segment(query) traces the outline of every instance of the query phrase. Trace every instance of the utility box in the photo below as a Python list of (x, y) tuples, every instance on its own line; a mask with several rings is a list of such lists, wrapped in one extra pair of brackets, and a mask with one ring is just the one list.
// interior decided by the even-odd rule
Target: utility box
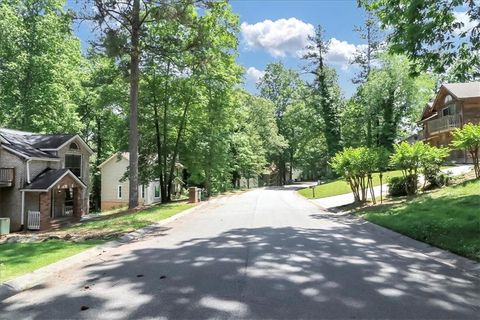
[(9, 234), (10, 228), (10, 218), (0, 218), (0, 235), (4, 235)]
[(195, 203), (199, 202), (199, 193), (198, 191), (199, 189), (195, 187), (190, 187), (189, 190), (189, 203)]

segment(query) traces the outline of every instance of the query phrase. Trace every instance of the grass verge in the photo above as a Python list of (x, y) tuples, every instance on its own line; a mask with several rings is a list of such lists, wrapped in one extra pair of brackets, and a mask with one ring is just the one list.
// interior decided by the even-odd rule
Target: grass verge
[(99, 240), (91, 240), (79, 243), (74, 243), (69, 241), (55, 240), (49, 240), (51, 241), (28, 243), (9, 243), (0, 245), (0, 283), (15, 277), (37, 269), (74, 255), (103, 242)]
[(439, 190), (399, 204), (393, 204), (369, 207), (357, 210), (355, 214), (361, 216), (365, 219), (413, 238), (475, 260), (480, 261), (480, 180), (473, 180)]
[(122, 212), (102, 213), (99, 217), (92, 220), (76, 224), (68, 228), (64, 229), (64, 231), (72, 234), (84, 234), (89, 235), (89, 237), (105, 235), (104, 236), (115, 234), (127, 233), (147, 226), (170, 217), (193, 206), (194, 205), (182, 202), (180, 203), (174, 203), (158, 205), (153, 207), (136, 212), (126, 211)]
[(85, 237), (90, 238), (90, 240), (75, 242), (63, 240), (52, 240), (40, 242), (18, 243), (6, 243), (0, 245), (0, 283), (66, 258), (81, 252), (104, 242), (121, 234), (127, 233), (147, 226), (170, 217), (193, 206), (192, 204), (182, 203), (170, 203), (172, 204), (159, 205), (143, 210), (136, 212), (128, 212), (130, 211), (119, 212), (116, 210), (99, 215), (96, 219), (80, 223), (51, 234), (62, 237), (67, 234), (77, 237)]
[[(312, 188), (305, 188), (298, 191), (299, 194), (309, 199), (317, 198), (321, 198), (339, 195), (348, 193), (352, 192), (350, 187), (346, 181), (342, 179), (338, 179), (315, 187), (315, 193)], [(397, 170), (395, 171), (388, 171), (383, 174), (382, 183), (386, 184), (390, 178), (400, 176), (402, 175), (401, 171)], [(373, 175), (373, 185), (376, 186), (380, 185), (380, 181), (379, 174), (377, 173)]]

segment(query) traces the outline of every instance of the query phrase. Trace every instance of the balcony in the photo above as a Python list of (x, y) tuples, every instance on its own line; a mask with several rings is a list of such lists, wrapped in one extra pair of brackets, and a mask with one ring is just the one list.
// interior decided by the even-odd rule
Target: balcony
[(12, 187), (14, 184), (15, 176), (15, 172), (14, 168), (0, 168), (0, 187)]
[(432, 120), (427, 122), (428, 128), (428, 132), (430, 135), (436, 133), (453, 130), (453, 129), (462, 127), (461, 126), (461, 119), (460, 115), (456, 114), (458, 115), (452, 115), (444, 116), (440, 118)]

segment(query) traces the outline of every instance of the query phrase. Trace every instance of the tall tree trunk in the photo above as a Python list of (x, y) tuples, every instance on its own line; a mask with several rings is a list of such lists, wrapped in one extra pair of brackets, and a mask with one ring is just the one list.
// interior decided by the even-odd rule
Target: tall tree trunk
[[(173, 178), (175, 167), (176, 159), (178, 155), (179, 151), (179, 147), (182, 135), (186, 125), (187, 112), (190, 105), (191, 98), (190, 94), (189, 97), (185, 103), (185, 104), (180, 125), (177, 135), (173, 151), (173, 155), (170, 167), (167, 184), (168, 190), (170, 190), (172, 185)], [(165, 170), (167, 170), (166, 167)]]
[(102, 145), (101, 122), (100, 116), (96, 116), (96, 129), (97, 133), (96, 138), (96, 150), (97, 148), (95, 166), (94, 170), (96, 174), (94, 175), (92, 191), (95, 205), (95, 209), (97, 212), (100, 208), (101, 200), (101, 176), (98, 172), (99, 170), (98, 168), (101, 163), (103, 158), (102, 156), (103, 150)]
[(140, 50), (139, 46), (140, 30), (140, 0), (133, 0), (132, 17), (131, 40), (130, 67), (130, 104), (129, 127), (129, 200), (129, 210), (138, 207), (138, 145), (139, 141), (138, 124), (138, 105), (139, 83), (139, 60)]

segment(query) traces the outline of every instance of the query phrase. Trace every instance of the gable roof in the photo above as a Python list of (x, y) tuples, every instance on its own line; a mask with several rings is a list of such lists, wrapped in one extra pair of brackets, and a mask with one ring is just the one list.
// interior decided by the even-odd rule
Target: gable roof
[(436, 94), (433, 102), (429, 102), (425, 107), (422, 113), (421, 117), (420, 122), (425, 121), (435, 116), (436, 116), (436, 111), (441, 102), (440, 98), (441, 99), (446, 93), (452, 96), (457, 100), (461, 100), (480, 97), (480, 82), (470, 82), (466, 83), (453, 83), (445, 84), (441, 85)]
[(90, 154), (94, 153), (83, 140), (78, 135), (70, 134), (50, 134), (44, 135), (9, 129), (0, 128), (0, 139), (3, 147), (7, 150), (17, 155), (27, 159), (45, 159), (51, 161), (59, 160), (57, 159), (59, 158), (48, 151), (56, 151), (72, 141), (76, 139), (81, 143)]
[(52, 169), (48, 168), (34, 178), (32, 182), (24, 188), (23, 187), (22, 191), (29, 191), (33, 192), (44, 191), (48, 191), (54, 186), (63, 178), (68, 175), (70, 176), (81, 185), (86, 188), (85, 183), (72, 173), (70, 169), (66, 168), (62, 169)]
[(112, 160), (112, 159), (117, 158), (124, 159), (128, 161), (129, 161), (129, 152), (118, 152), (116, 153), (115, 153), (99, 165), (98, 164), (98, 168), (101, 168)]
[(454, 83), (446, 84), (442, 85), (447, 91), (458, 99), (464, 99), (471, 98), (480, 97), (480, 82), (471, 82), (467, 83)]

